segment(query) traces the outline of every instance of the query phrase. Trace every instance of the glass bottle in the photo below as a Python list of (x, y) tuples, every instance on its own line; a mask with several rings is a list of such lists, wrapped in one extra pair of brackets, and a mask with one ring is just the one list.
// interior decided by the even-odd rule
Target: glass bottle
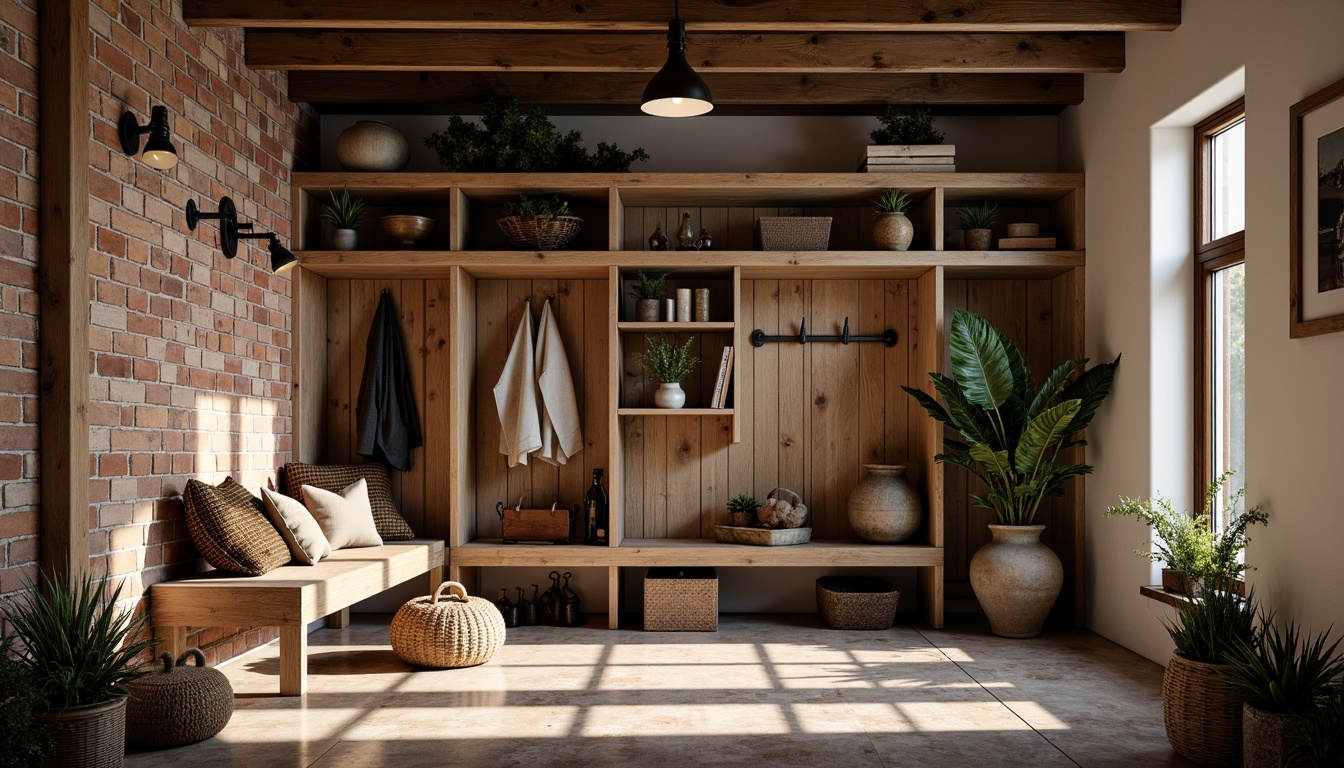
[(585, 533), (584, 540), (586, 544), (604, 546), (608, 544), (609, 538), (609, 506), (608, 497), (601, 483), (604, 469), (596, 468), (593, 472), (593, 479), (592, 484), (585, 497), (584, 507)]

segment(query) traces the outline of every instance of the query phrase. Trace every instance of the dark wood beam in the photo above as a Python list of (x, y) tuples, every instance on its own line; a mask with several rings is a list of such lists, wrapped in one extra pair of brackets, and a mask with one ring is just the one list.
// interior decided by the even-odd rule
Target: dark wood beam
[[(704, 75), (720, 113), (734, 107), (755, 107), (773, 113), (850, 111), (870, 114), (889, 104), (1033, 106), (1059, 106), (1082, 103), (1083, 75), (1003, 74), (741, 74), (711, 72)], [(430, 112), (461, 112), (494, 100), (513, 97), (526, 104), (557, 108), (557, 113), (582, 108), (599, 108), (603, 112), (638, 114), (638, 102), (649, 77), (642, 73), (480, 73), (410, 72), (290, 72), (288, 93), (292, 101), (319, 104), (432, 105)], [(866, 107), (852, 110), (827, 109), (835, 107)]]
[(88, 174), (90, 158), (89, 0), (43, 0), (39, 5), (39, 153), (42, 160), (39, 211), (38, 275), (39, 313), (39, 562), (43, 573), (69, 579), (88, 570), (89, 476), (88, 388), (90, 303), (89, 284), (89, 197)]
[[(1147, 31), (1175, 29), (1181, 22), (1181, 0), (875, 0), (831, 0), (827, 2), (799, 2), (795, 0), (683, 0), (680, 13), (690, 29), (747, 32), (774, 31), (923, 31), (946, 32), (1003, 31)], [(665, 0), (457, 0), (450, 2), (406, 0), (185, 0), (183, 15), (189, 25), (212, 26), (397, 29), (490, 29), (665, 30), (671, 4)]]
[[(690, 34), (687, 55), (694, 68), (702, 72), (826, 72), (830, 73), (895, 72), (1118, 72), (1124, 69), (1124, 34), (854, 33), (711, 33)], [(666, 60), (666, 35), (654, 32), (508, 32), (249, 30), (246, 37), (246, 63), (254, 69), (314, 70), (409, 70), (547, 72), (656, 72)]]

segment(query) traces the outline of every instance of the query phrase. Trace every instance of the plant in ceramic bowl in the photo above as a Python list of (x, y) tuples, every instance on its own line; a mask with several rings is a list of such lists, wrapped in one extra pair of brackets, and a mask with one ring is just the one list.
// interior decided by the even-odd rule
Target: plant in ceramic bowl
[(335, 250), (347, 251), (354, 250), (357, 246), (358, 240), (356, 231), (366, 218), (366, 200), (362, 197), (350, 194), (348, 188), (344, 188), (339, 195), (333, 190), (329, 191), (330, 203), (324, 203), (321, 218), (335, 228), (332, 239), (332, 245)]
[(747, 494), (739, 494), (727, 502), (727, 508), (730, 513), (730, 523), (735, 526), (748, 526), (752, 524), (755, 513), (761, 506), (761, 502), (754, 497)]
[(965, 249), (975, 251), (985, 251), (990, 250), (992, 243), (992, 228), (997, 222), (997, 207), (985, 201), (979, 206), (970, 206), (959, 209), (959, 216), (962, 228), (965, 232)]
[(666, 337), (659, 336), (650, 341), (645, 352), (635, 352), (634, 358), (649, 375), (661, 383), (655, 395), (655, 404), (660, 408), (678, 409), (685, 405), (686, 396), (680, 385), (691, 373), (695, 365), (699, 363), (699, 359), (689, 354), (694, 337), (688, 337), (685, 343), (679, 347), (670, 342)]
[(872, 234), (874, 243), (879, 249), (902, 251), (908, 250), (913, 239), (914, 228), (906, 214), (912, 204), (912, 198), (902, 189), (888, 189), (873, 201), (877, 211)]
[(955, 311), (948, 336), (953, 379), (939, 373), (928, 374), (946, 406), (920, 389), (903, 387), (935, 419), (956, 429), (966, 442), (948, 439), (936, 460), (966, 469), (988, 485), (988, 494), (971, 494), (975, 505), (994, 511), (996, 525), (990, 525), (993, 541), (973, 556), (970, 572), (972, 586), (996, 634), (1009, 637), (1033, 637), (1039, 634), (1062, 585), (1063, 567), (1057, 555), (1038, 541), (1043, 527), (1032, 523), (1044, 498), (1063, 495), (1065, 479), (1092, 472), (1090, 465), (1071, 462), (1068, 450), (1087, 444), (1076, 436), (1088, 426), (1110, 390), (1120, 359), (1086, 369), (1087, 359), (1074, 359), (1056, 368), (1037, 390), (1022, 353), (1008, 338), (985, 319), (963, 310)]
[(3, 614), (18, 640), (18, 657), (42, 695), (42, 711), (37, 720), (56, 724), (54, 765), (92, 765), (119, 764), (124, 750), (127, 683), (146, 673), (136, 669), (135, 660), (155, 643), (146, 637), (145, 614), (135, 615), (118, 607), (123, 585), (110, 590), (107, 581), (85, 576), (80, 582), (52, 577), (41, 592), (32, 583), (25, 584), (25, 597), (4, 607)]
[(668, 273), (651, 273), (640, 270), (636, 275), (631, 284), (631, 293), (636, 300), (636, 319), (640, 322), (657, 322), (660, 318), (660, 303), (664, 295)]

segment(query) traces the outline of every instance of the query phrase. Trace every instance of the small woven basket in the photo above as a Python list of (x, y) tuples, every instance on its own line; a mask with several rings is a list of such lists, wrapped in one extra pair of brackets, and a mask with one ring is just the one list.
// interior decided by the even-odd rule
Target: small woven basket
[(893, 624), (900, 594), (882, 579), (871, 578), (822, 577), (816, 580), (816, 594), (819, 610), (826, 624), (835, 629), (858, 630), (881, 630), (890, 628)]
[(45, 764), (53, 766), (86, 766), (94, 768), (119, 768), (124, 765), (126, 710), (127, 697), (121, 695), (112, 701), (54, 711), (33, 714), (34, 722), (54, 726), (54, 752)]
[[(397, 656), (409, 663), (425, 667), (452, 668), (479, 665), (490, 661), (505, 641), (506, 629), (503, 617), (495, 605), (482, 597), (470, 597), (462, 583), (448, 581), (441, 584), (434, 595), (416, 598), (404, 604), (394, 616), (390, 631), (392, 647)], [(444, 590), (452, 590), (448, 598), (443, 598)]]
[(718, 604), (718, 582), (714, 568), (650, 568), (644, 582), (644, 631), (690, 631), (717, 632)]
[(757, 220), (757, 238), (762, 251), (824, 251), (828, 248), (832, 217), (773, 217), (763, 216)]
[[(175, 662), (169, 653), (160, 654), (163, 669), (135, 680), (127, 685), (134, 695), (127, 704), (126, 727), (126, 745), (136, 749), (163, 749), (196, 743), (214, 737), (229, 723), (234, 710), (234, 695), (230, 683), (221, 671), (207, 667), (205, 656), (199, 648), (189, 648)], [(186, 665), (189, 658), (197, 661), (195, 666)]]
[(1231, 670), (1228, 666), (1195, 662), (1174, 653), (1165, 670), (1162, 687), (1162, 703), (1165, 729), (1170, 743), (1177, 753), (1202, 765), (1217, 766), (1238, 766), (1242, 764), (1243, 752), (1242, 736), (1243, 724), (1243, 711), (1238, 689), (1224, 680), (1223, 675)]
[(523, 250), (555, 250), (565, 247), (579, 232), (583, 222), (581, 218), (573, 216), (536, 216), (529, 218), (514, 216), (507, 216), (496, 221), (505, 236), (514, 247)]

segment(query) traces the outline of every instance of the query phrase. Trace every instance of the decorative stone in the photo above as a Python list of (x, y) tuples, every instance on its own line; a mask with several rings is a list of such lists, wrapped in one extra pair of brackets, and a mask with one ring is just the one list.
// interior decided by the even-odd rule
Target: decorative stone
[(336, 145), (337, 159), (345, 170), (367, 172), (384, 172), (404, 170), (409, 160), (409, 147), (404, 137), (389, 125), (376, 121), (359, 121), (340, 133)]
[(884, 250), (907, 251), (913, 240), (914, 228), (908, 217), (902, 213), (882, 213), (877, 216), (873, 229), (873, 241), (875, 246)]
[(717, 542), (758, 546), (785, 546), (809, 543), (811, 535), (812, 528), (769, 529), (765, 528), (715, 525), (715, 538)]
[(1063, 568), (1059, 557), (1038, 539), (1045, 525), (1014, 526), (989, 525), (992, 541), (976, 552), (970, 563), (970, 579), (974, 592), (990, 622), (992, 632), (998, 636), (1012, 638), (1032, 638), (1040, 635), (1045, 621), (1060, 591), (1063, 581)]
[(850, 524), (859, 538), (871, 543), (899, 543), (909, 538), (919, 529), (923, 516), (922, 504), (918, 495), (905, 479), (906, 465), (865, 464), (864, 469), (869, 473), (851, 493), (848, 503), (848, 516)]

